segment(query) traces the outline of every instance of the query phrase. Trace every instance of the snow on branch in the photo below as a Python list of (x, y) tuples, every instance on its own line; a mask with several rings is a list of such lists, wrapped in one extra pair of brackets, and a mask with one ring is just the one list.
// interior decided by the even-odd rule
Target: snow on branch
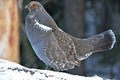
[(16, 63), (1, 59), (0, 60), (0, 80), (111, 80), (109, 79), (104, 79), (100, 77), (96, 76), (91, 77), (87, 77), (75, 75), (73, 75), (61, 72), (57, 72), (48, 70), (44, 70), (32, 69), (27, 68), (20, 65)]

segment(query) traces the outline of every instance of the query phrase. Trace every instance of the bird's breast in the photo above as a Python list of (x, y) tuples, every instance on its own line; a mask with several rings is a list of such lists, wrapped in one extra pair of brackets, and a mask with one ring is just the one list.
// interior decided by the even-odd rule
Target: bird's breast
[(40, 59), (46, 63), (48, 62), (46, 60), (48, 59), (45, 59), (44, 50), (45, 46), (43, 45), (45, 45), (45, 41), (46, 39), (44, 33), (42, 33), (35, 25), (33, 28), (33, 25), (31, 29), (27, 29), (32, 25), (28, 25), (30, 26), (26, 27), (26, 31), (27, 35), (32, 47), (34, 50), (36, 54)]

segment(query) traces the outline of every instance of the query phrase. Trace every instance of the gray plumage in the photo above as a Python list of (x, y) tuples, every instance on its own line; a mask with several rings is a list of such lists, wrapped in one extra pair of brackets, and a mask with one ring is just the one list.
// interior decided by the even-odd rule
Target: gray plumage
[(94, 52), (96, 52), (108, 50), (112, 48), (116, 40), (115, 37), (114, 32), (113, 34), (112, 30), (109, 30), (99, 34), (85, 39), (81, 39), (73, 37), (70, 35), (61, 30), (56, 24), (50, 15), (49, 15), (41, 4), (35, 1), (32, 1), (25, 7), (29, 9), (29, 12), (26, 17), (25, 26), (26, 32), (29, 40), (36, 54), (47, 66), (51, 66), (52, 67), (56, 70), (63, 71), (61, 70), (66, 70), (74, 68), (75, 65), (79, 66), (80, 65), (80, 61), (87, 58), (88, 57)]

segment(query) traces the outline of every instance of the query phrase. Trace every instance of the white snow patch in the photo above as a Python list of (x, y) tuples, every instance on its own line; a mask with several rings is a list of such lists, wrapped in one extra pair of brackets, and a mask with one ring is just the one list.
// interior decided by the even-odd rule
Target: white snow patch
[(48, 70), (43, 70), (33, 69), (27, 68), (18, 64), (5, 60), (0, 59), (0, 80), (106, 80), (108, 79), (104, 79), (100, 77), (95, 75), (96, 76), (89, 77), (74, 75), (69, 74), (61, 72), (57, 72)]

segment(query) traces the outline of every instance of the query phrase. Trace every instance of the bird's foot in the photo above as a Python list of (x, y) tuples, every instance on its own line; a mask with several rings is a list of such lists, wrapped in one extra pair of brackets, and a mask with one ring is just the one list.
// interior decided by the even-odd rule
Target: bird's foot
[(47, 65), (45, 68), (45, 70), (50, 70), (51, 68), (51, 67)]

